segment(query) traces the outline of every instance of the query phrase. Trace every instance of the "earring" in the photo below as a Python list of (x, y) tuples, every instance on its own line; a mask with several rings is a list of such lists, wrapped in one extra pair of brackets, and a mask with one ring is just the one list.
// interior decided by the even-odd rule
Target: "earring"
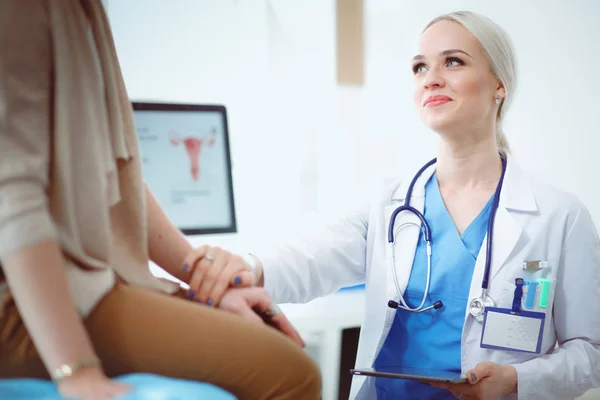
[(496, 104), (500, 104), (501, 100), (500, 96), (498, 96), (500, 95), (496, 96), (495, 101)]

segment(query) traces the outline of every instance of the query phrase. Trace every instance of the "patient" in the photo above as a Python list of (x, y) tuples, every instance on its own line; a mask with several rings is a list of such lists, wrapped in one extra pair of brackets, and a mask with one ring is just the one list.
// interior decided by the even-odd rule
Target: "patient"
[[(192, 267), (199, 261), (224, 263), (192, 249), (182, 234), (174, 227), (144, 185), (131, 110), (106, 15), (99, 0), (1, 0), (0, 7), (0, 268), (0, 378), (53, 378), (62, 396), (86, 399), (106, 399), (132, 390), (130, 386), (111, 378), (122, 374), (147, 373), (211, 383), (243, 399), (319, 399), (321, 381), (315, 363), (302, 351), (303, 342), (263, 289), (246, 287), (250, 274), (242, 260), (228, 260), (232, 282), (241, 288), (218, 289), (220, 310), (210, 307), (212, 300), (201, 305), (195, 293), (182, 290), (177, 283), (156, 279), (148, 270), (149, 259), (185, 283), (210, 282), (210, 274), (199, 276)], [(262, 318), (268, 319), (278, 330), (266, 325)]]

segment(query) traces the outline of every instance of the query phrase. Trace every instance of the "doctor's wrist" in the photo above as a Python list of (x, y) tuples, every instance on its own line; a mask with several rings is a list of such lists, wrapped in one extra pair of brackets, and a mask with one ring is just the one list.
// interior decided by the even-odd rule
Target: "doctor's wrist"
[(516, 393), (518, 393), (518, 375), (517, 371), (514, 366), (510, 365), (505, 365), (503, 368), (503, 374), (505, 382), (509, 385), (510, 389), (510, 390), (509, 394)]

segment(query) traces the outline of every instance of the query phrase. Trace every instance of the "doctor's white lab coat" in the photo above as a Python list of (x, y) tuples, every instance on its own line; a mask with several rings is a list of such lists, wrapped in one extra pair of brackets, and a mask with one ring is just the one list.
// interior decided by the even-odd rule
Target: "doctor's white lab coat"
[[(515, 278), (535, 279), (543, 272), (552, 282), (546, 314), (541, 355), (509, 351), (480, 348), (482, 324), (474, 320), (466, 308), (461, 351), (461, 365), (463, 374), (483, 361), (514, 365), (518, 373), (518, 397), (512, 394), (508, 399), (572, 400), (593, 387), (600, 387), (600, 241), (588, 211), (575, 197), (529, 178), (509, 157), (494, 229), (489, 294), (500, 307), (511, 308)], [(368, 207), (330, 226), (319, 236), (309, 242), (289, 244), (270, 255), (258, 255), (264, 265), (265, 287), (278, 303), (301, 303), (332, 293), (345, 286), (366, 282), (365, 316), (362, 325), (356, 367), (371, 367), (387, 337), (396, 311), (387, 307), (388, 300), (398, 298), (390, 264), (391, 260), (387, 237), (389, 218), (393, 210), (404, 202), (410, 178), (384, 189), (379, 198)], [(406, 290), (420, 230), (410, 226), (396, 233), (395, 252), (396, 271), (401, 290)], [(354, 376), (350, 399), (376, 399), (374, 378)], [(485, 239), (477, 259), (470, 287), (469, 300), (480, 295), (486, 254)], [(411, 204), (422, 212), (424, 203), (424, 186), (435, 170), (435, 165), (424, 172), (414, 187)], [(536, 272), (522, 270), (522, 261), (547, 260), (549, 269)], [(421, 224), (411, 213), (400, 213), (396, 220), (396, 227), (408, 221)]]

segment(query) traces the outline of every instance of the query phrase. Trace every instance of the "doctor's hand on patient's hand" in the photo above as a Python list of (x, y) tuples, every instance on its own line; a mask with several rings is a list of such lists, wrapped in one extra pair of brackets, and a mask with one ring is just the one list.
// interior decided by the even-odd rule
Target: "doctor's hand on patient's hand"
[(468, 383), (461, 384), (429, 383), (433, 386), (448, 389), (456, 398), (467, 400), (494, 400), (500, 397), (513, 393), (517, 393), (517, 373), (514, 367), (509, 365), (502, 365), (490, 362), (482, 362), (473, 369), (467, 372)]
[(288, 319), (275, 304), (265, 289), (258, 287), (251, 287), (249, 288), (232, 288), (227, 291), (221, 301), (220, 308), (240, 315), (251, 322), (260, 323), (267, 323), (280, 331), (302, 347), (306, 346), (299, 334)]
[(189, 285), (189, 299), (200, 302), (209, 306), (218, 306), (227, 290), (232, 287), (247, 287), (255, 285), (255, 276), (247, 262), (241, 257), (218, 247), (213, 247), (205, 245), (191, 251), (185, 258), (183, 263), (182, 268), (187, 277), (186, 281)]

